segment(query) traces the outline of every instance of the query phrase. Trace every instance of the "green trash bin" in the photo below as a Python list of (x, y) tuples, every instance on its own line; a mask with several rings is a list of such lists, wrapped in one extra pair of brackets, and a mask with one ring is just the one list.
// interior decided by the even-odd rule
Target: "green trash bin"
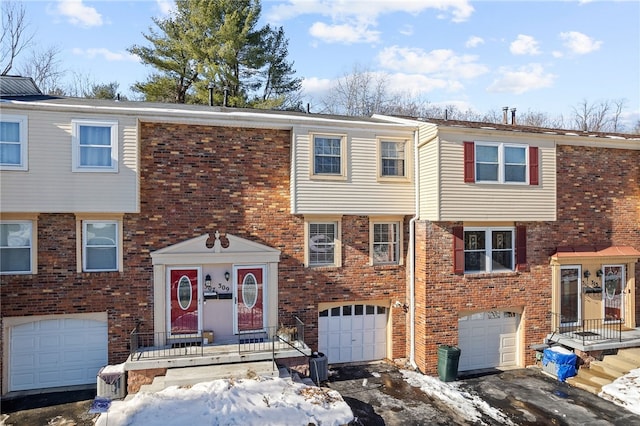
[(461, 352), (459, 348), (457, 347), (445, 345), (441, 345), (438, 349), (438, 362), (437, 369), (440, 380), (444, 382), (448, 382), (456, 380), (458, 371), (459, 358)]

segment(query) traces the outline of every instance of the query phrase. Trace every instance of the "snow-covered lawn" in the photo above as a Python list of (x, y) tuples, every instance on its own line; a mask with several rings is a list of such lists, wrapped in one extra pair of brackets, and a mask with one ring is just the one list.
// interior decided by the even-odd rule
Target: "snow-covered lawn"
[(248, 425), (306, 425), (312, 423), (318, 425), (345, 425), (353, 419), (353, 413), (337, 391), (296, 383), (286, 379), (257, 377), (253, 379), (223, 379), (200, 383), (189, 387), (171, 387), (156, 393), (140, 392), (128, 401), (113, 401), (107, 413), (101, 414), (96, 423), (97, 426), (114, 426), (137, 425), (153, 426)]
[(640, 415), (640, 368), (633, 370), (627, 374), (617, 379), (610, 384), (603, 386), (599, 396), (605, 399), (610, 400), (620, 406), (621, 406), (634, 413)]

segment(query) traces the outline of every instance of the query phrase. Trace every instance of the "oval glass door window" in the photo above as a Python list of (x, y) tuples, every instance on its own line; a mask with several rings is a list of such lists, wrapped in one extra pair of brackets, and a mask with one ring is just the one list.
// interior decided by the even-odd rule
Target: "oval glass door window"
[(177, 300), (179, 305), (182, 310), (187, 310), (192, 302), (192, 289), (190, 279), (186, 276), (182, 276), (179, 281), (177, 288)]
[(249, 273), (245, 277), (243, 281), (242, 292), (242, 298), (244, 303), (247, 308), (253, 308), (257, 301), (258, 289), (257, 280), (253, 274)]

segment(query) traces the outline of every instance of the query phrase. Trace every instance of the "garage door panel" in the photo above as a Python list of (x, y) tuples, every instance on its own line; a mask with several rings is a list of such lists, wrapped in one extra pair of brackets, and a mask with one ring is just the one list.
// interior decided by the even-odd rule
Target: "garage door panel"
[[(385, 358), (386, 353), (386, 308), (377, 307), (372, 305), (363, 305), (355, 304), (332, 308), (320, 314), (318, 330), (318, 350), (326, 354), (330, 363), (365, 361)], [(321, 321), (327, 318), (327, 312), (330, 318), (328, 322)], [(327, 327), (320, 327), (321, 322)], [(332, 344), (337, 339), (338, 345)]]
[(11, 329), (9, 364), (9, 390), (14, 391), (84, 384), (94, 384), (97, 373), (101, 367), (107, 364), (107, 325), (105, 321), (96, 321), (73, 318), (36, 321), (19, 325)]
[(517, 329), (519, 316), (498, 311), (476, 313), (459, 319), (459, 345), (461, 352), (459, 367), (461, 371), (467, 370), (516, 365), (517, 361)]

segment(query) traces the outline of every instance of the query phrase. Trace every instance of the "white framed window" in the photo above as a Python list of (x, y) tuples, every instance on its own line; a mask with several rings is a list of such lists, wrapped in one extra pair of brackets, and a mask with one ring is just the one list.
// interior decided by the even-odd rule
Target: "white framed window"
[(311, 154), (311, 173), (312, 177), (316, 177), (332, 179), (342, 179), (346, 178), (345, 154), (346, 150), (346, 135), (311, 134), (312, 145)]
[(379, 164), (379, 171), (378, 176), (381, 178), (405, 178), (408, 176), (407, 167), (407, 142), (403, 140), (388, 140), (378, 140)]
[(518, 183), (527, 184), (529, 175), (528, 170), (528, 155), (529, 151), (527, 145), (520, 145), (503, 143), (481, 142), (475, 142), (475, 182), (482, 182), (507, 183)]
[(72, 166), (74, 172), (118, 172), (118, 121), (94, 120), (72, 120)]
[(25, 116), (3, 114), (0, 119), (0, 170), (28, 170), (28, 118)]
[(372, 265), (397, 264), (402, 264), (402, 220), (399, 218), (372, 218), (370, 221), (370, 256)]
[(464, 273), (471, 273), (498, 272), (515, 271), (515, 228), (464, 228)]
[(111, 220), (82, 220), (82, 272), (89, 272), (117, 271), (121, 270), (122, 255), (121, 244), (121, 221)]
[(339, 217), (325, 217), (321, 218), (305, 218), (305, 266), (315, 267), (320, 266), (341, 266), (341, 221)]
[(0, 222), (0, 274), (33, 274), (36, 268), (35, 251), (34, 222), (29, 220), (4, 220)]

